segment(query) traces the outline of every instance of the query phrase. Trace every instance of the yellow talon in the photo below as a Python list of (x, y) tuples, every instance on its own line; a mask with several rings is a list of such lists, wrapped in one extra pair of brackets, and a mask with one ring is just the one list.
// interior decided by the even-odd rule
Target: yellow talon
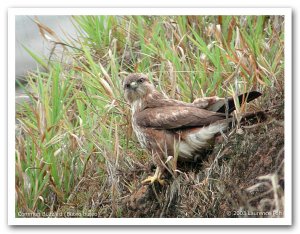
[(164, 183), (164, 180), (160, 179), (161, 173), (160, 169), (158, 168), (160, 167), (157, 167), (154, 175), (152, 176), (150, 176), (146, 179), (142, 181), (143, 185), (145, 183), (151, 182), (149, 183), (152, 184), (156, 181), (157, 181), (162, 185), (164, 185), (165, 181)]
[(165, 181), (159, 178), (154, 177), (156, 176), (149, 176), (149, 177), (141, 182), (144, 184), (150, 182), (150, 184), (152, 184), (156, 181), (157, 181), (162, 185), (164, 185), (165, 182), (163, 182)]

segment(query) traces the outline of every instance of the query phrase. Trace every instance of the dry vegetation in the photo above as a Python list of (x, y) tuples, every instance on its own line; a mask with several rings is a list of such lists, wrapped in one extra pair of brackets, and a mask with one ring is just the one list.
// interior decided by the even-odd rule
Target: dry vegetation
[[(23, 88), (31, 100), (16, 106), (16, 216), (63, 217), (283, 217), (284, 205), (284, 26), (284, 17), (275, 16), (180, 16), (150, 17), (140, 16), (130, 17), (78, 16), (73, 19), (79, 38), (61, 41), (52, 30), (41, 24), (37, 24), (42, 35), (48, 34), (47, 41), (53, 49), (50, 59), (36, 54), (29, 48), (25, 48), (44, 70), (28, 73), (28, 83)], [(141, 185), (141, 181), (153, 170), (152, 162), (146, 152), (141, 149), (131, 129), (129, 109), (123, 98), (122, 79), (130, 72), (147, 73), (158, 89), (171, 97), (186, 101), (192, 101), (198, 97), (218, 95), (227, 96), (251, 90), (260, 90), (264, 95), (249, 106), (249, 110), (267, 110), (265, 119), (228, 132), (223, 142), (218, 143), (213, 151), (208, 153), (202, 163), (172, 165), (172, 176), (165, 174), (167, 183), (164, 187), (157, 185)], [(55, 53), (58, 47), (63, 47), (63, 55)], [(245, 111), (242, 106), (238, 111)]]

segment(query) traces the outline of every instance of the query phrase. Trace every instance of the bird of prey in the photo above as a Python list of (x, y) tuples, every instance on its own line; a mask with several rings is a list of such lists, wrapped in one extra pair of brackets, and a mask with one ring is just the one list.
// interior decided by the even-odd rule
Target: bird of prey
[[(188, 103), (168, 98), (164, 95), (156, 90), (155, 86), (151, 83), (146, 75), (134, 73), (127, 76), (123, 82), (124, 94), (126, 101), (131, 105), (132, 119), (132, 126), (136, 136), (141, 146), (147, 149), (152, 156), (153, 161), (156, 166), (156, 170), (154, 175), (147, 178), (141, 183), (153, 183), (157, 181), (162, 184), (165, 182), (160, 178), (165, 169), (164, 163), (169, 156), (177, 156), (177, 161), (196, 161), (203, 151), (212, 146), (216, 134), (226, 130), (230, 122), (228, 116), (235, 108), (233, 99), (228, 99), (225, 106), (225, 98), (221, 99), (216, 97), (197, 99), (192, 103)], [(246, 94), (240, 95), (238, 98), (240, 102), (248, 102), (260, 96), (261, 93), (253, 91)], [(227, 109), (227, 117), (225, 113)]]

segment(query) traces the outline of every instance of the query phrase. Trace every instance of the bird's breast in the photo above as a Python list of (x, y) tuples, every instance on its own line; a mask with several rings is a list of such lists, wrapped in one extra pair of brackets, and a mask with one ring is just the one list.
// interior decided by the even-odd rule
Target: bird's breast
[(132, 120), (132, 127), (135, 134), (139, 142), (143, 148), (146, 148), (147, 146), (147, 135), (144, 129), (138, 125), (136, 119), (135, 114), (142, 110), (142, 101), (140, 100), (136, 100), (131, 104)]
[(142, 109), (143, 104), (141, 99), (139, 99), (135, 100), (131, 105), (131, 108), (132, 116), (134, 116), (134, 114), (141, 111)]
[(133, 117), (132, 126), (133, 130), (139, 142), (143, 148), (146, 148), (147, 146), (147, 136), (144, 130), (142, 129), (144, 128), (139, 127), (136, 123), (135, 119)]

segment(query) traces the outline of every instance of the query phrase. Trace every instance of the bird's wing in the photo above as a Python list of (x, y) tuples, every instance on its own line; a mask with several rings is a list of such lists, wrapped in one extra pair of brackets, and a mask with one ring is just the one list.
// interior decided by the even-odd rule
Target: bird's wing
[(176, 129), (190, 127), (199, 127), (208, 125), (217, 121), (225, 118), (225, 114), (210, 111), (203, 109), (199, 109), (195, 107), (173, 106), (162, 106), (164, 107), (149, 108), (142, 111), (134, 114), (135, 121), (139, 126), (160, 129)]
[[(232, 113), (236, 108), (235, 103), (232, 97), (228, 97), (227, 99), (223, 98), (215, 97), (202, 98), (196, 99), (193, 103), (189, 103), (168, 98), (164, 98), (161, 94), (157, 92), (152, 97), (145, 100), (144, 106), (148, 108), (153, 108), (169, 106), (191, 107), (195, 107), (200, 109), (204, 109), (215, 112), (224, 113), (226, 112), (226, 107), (225, 103), (227, 100), (227, 103), (228, 113)], [(255, 91), (250, 91), (250, 92), (242, 94), (237, 96), (237, 100), (238, 100), (240, 105), (242, 105), (242, 103), (249, 102), (263, 95), (259, 92)]]
[[(243, 102), (247, 102), (248, 103), (253, 100), (261, 96), (262, 95), (260, 92), (254, 91), (253, 91), (246, 93), (242, 94), (237, 97), (238, 101), (241, 106)], [(225, 98), (220, 98), (219, 100), (212, 105), (210, 105), (207, 109), (211, 111), (215, 111), (221, 113), (225, 113), (226, 109), (225, 100), (226, 102)], [(228, 112), (229, 113), (233, 112), (236, 108), (235, 106), (234, 99), (231, 97), (230, 96), (227, 100), (227, 104)]]

